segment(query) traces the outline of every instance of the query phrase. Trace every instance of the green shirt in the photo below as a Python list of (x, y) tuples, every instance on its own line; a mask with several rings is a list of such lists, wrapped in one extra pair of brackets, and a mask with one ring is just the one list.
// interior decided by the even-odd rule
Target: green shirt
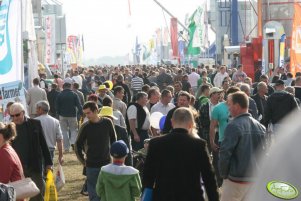
[(99, 174), (98, 179), (96, 186), (96, 191), (97, 195), (101, 198), (101, 201), (135, 201), (135, 197), (136, 198), (140, 197), (141, 191), (141, 182), (138, 170), (132, 167), (128, 166), (120, 166), (112, 164), (108, 164), (110, 165), (103, 166)]
[(221, 102), (223, 103), (220, 103), (216, 106), (214, 108), (211, 115), (212, 120), (214, 120), (218, 121), (219, 129), (219, 142), (222, 142), (224, 138), (224, 132), (227, 125), (228, 124), (229, 114), (228, 106), (227, 106), (226, 102)]

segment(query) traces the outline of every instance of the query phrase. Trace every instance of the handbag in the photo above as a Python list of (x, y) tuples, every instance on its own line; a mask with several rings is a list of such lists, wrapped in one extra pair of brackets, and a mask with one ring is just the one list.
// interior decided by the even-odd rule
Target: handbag
[(58, 165), (56, 173), (55, 185), (57, 190), (57, 192), (61, 190), (65, 184), (65, 178), (64, 174), (63, 169), (60, 163), (58, 163)]
[(44, 201), (56, 201), (58, 200), (56, 187), (55, 184), (53, 174), (51, 170), (47, 170), (46, 178), (45, 191), (44, 197)]
[(35, 183), (33, 182), (31, 178), (27, 178), (20, 180), (9, 183), (9, 185), (13, 187), (15, 189), (16, 195), (16, 199), (21, 199), (30, 198), (35, 196), (39, 194), (40, 192), (40, 191), (37, 187)]

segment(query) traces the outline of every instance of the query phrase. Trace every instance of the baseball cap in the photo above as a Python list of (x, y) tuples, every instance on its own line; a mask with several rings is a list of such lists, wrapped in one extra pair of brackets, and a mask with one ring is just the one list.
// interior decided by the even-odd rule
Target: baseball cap
[(223, 91), (224, 90), (217, 87), (212, 87), (209, 92), (209, 96), (214, 93), (218, 93)]
[(279, 81), (278, 79), (275, 83), (275, 86), (284, 85), (285, 85), (284, 81), (279, 79)]
[(111, 145), (110, 151), (110, 155), (111, 154), (113, 158), (122, 158), (126, 156), (129, 152), (129, 150), (127, 146), (123, 140), (119, 140), (115, 142)]
[(73, 84), (73, 80), (69, 77), (68, 77), (64, 79), (64, 83)]
[(103, 106), (100, 112), (98, 113), (102, 116), (106, 116), (111, 117), (115, 120), (118, 120), (118, 118), (116, 118), (113, 114), (113, 108), (108, 106)]
[(106, 86), (104, 85), (100, 85), (98, 89), (98, 90), (102, 90), (106, 89)]

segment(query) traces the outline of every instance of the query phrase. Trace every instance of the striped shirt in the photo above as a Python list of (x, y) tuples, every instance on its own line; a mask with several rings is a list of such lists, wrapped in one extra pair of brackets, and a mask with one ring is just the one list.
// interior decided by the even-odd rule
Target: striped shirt
[(135, 91), (141, 91), (144, 83), (142, 78), (138, 77), (140, 76), (136, 76), (132, 78), (131, 85), (131, 89)]

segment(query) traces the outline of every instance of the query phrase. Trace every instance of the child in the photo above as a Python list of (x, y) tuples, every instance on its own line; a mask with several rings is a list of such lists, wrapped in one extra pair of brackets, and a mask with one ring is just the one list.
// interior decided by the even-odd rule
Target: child
[(110, 153), (113, 159), (111, 164), (102, 167), (99, 175), (97, 183), (96, 188), (97, 195), (101, 198), (102, 201), (135, 201), (135, 197), (139, 197), (141, 192), (141, 183), (138, 170), (132, 167), (124, 165), (125, 159), (129, 151), (127, 145), (121, 140), (114, 142), (111, 146)]

